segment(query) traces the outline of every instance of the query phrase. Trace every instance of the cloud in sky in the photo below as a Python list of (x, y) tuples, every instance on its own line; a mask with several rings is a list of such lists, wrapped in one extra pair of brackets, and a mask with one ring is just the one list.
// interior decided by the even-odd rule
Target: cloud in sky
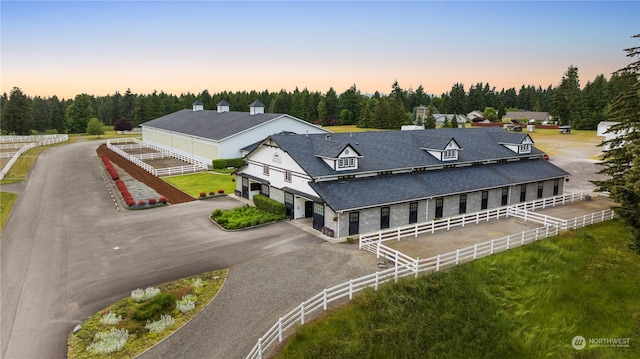
[(583, 85), (600, 73), (607, 76), (628, 62), (621, 49), (636, 45), (630, 37), (639, 32), (640, 4), (636, 1), (610, 2), (499, 2), (490, 1), (454, 2), (371, 2), (367, 1), (325, 2), (136, 1), (34, 2), (1, 1), (1, 92), (17, 86), (29, 95), (72, 97), (79, 93), (102, 95), (130, 89), (138, 93), (149, 93), (155, 90), (178, 94), (184, 92), (254, 90), (292, 90), (296, 87), (324, 92), (333, 86), (340, 93), (355, 83), (362, 92), (388, 92), (396, 78), (402, 88), (423, 86), (427, 92), (437, 94), (448, 91), (455, 82), (469, 86), (480, 81), (500, 89), (525, 85), (556, 86), (569, 65), (577, 65)]

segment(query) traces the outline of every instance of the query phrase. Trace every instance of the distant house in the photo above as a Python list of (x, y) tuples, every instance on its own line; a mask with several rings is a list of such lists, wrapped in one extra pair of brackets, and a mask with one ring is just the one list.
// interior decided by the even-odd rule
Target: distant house
[(548, 112), (539, 112), (517, 111), (509, 111), (504, 115), (502, 119), (507, 118), (514, 120), (516, 120), (521, 123), (526, 123), (530, 120), (540, 121), (544, 124), (551, 120)]
[(450, 124), (452, 121), (455, 117), (459, 127), (463, 127), (463, 124), (466, 123), (467, 119), (465, 115), (451, 114), (434, 114), (434, 115), (436, 122), (436, 126), (438, 127), (442, 127), (447, 119)]
[(481, 118), (483, 118), (483, 114), (482, 112), (478, 110), (474, 110), (466, 115), (467, 119), (470, 121), (474, 121), (474, 119)]
[(331, 132), (320, 127), (286, 114), (265, 113), (263, 104), (256, 100), (249, 106), (249, 112), (241, 112), (229, 111), (229, 105), (225, 100), (217, 104), (217, 110), (204, 110), (202, 102), (194, 102), (192, 110), (186, 109), (141, 124), (143, 141), (186, 157), (209, 164), (215, 159), (228, 158), (238, 158), (242, 156), (241, 149), (249, 145), (257, 142), (272, 134), (287, 131), (297, 133), (322, 134)]
[(498, 128), (482, 128), (473, 130), (451, 129), (318, 134), (274, 134), (265, 139), (245, 157), (246, 165), (237, 170), (236, 194), (248, 199), (257, 194), (262, 194), (285, 204), (289, 216), (293, 219), (312, 217), (314, 229), (330, 232), (341, 237), (492, 208), (562, 194), (564, 181), (570, 174), (542, 158), (544, 153), (534, 147), (531, 137), (525, 133), (510, 133)]

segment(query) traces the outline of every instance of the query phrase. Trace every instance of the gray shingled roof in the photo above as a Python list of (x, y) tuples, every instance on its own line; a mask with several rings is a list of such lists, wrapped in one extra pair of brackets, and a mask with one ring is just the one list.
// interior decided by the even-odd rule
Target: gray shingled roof
[(265, 105), (260, 102), (261, 101), (256, 100), (250, 104), (250, 107), (265, 107)]
[[(508, 132), (499, 128), (479, 128), (477, 129), (445, 129), (425, 130), (342, 133), (331, 133), (329, 141), (326, 141), (327, 146), (334, 145), (341, 150), (347, 142), (363, 157), (359, 159), (358, 169), (338, 172), (342, 175), (353, 174), (361, 172), (376, 172), (407, 168), (438, 166), (463, 162), (479, 162), (519, 157), (540, 156), (544, 153), (532, 147), (531, 154), (517, 154), (497, 142), (505, 139), (510, 143), (518, 143), (522, 141), (522, 134)], [(299, 165), (312, 177), (334, 176), (338, 173), (317, 157), (315, 141), (325, 141), (324, 134), (316, 135), (278, 134), (271, 137), (282, 149), (290, 154)], [(463, 150), (459, 152), (458, 160), (442, 162), (420, 148), (435, 148), (453, 138)], [(434, 140), (434, 146), (429, 145), (429, 138)], [(332, 153), (327, 149), (323, 149), (323, 153)]]
[(340, 181), (310, 182), (312, 189), (335, 211), (345, 211), (368, 207), (437, 197), (447, 195), (488, 189), (565, 177), (569, 173), (542, 159), (536, 159), (456, 168), (363, 178)]
[(247, 112), (227, 112), (219, 113), (215, 110), (193, 111), (189, 109), (185, 109), (173, 113), (141, 124), (143, 126), (186, 134), (214, 140), (221, 140), (238, 133), (244, 131), (285, 115), (281, 114), (261, 113), (262, 114), (251, 115)]
[(216, 105), (219, 106), (230, 106), (229, 103), (224, 100), (222, 100)]

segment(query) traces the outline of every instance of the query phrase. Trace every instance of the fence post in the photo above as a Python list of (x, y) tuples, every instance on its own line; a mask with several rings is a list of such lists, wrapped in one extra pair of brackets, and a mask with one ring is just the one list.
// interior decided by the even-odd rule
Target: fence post
[(447, 219), (447, 230), (451, 230), (450, 229), (451, 218), (449, 216)]
[(415, 263), (415, 278), (419, 277), (418, 276), (419, 270), (419, 258), (416, 258)]
[(398, 267), (396, 262), (396, 264), (394, 274), (394, 282), (396, 282), (397, 284), (398, 278)]
[(524, 245), (525, 239), (525, 231), (523, 231), (522, 234), (522, 245)]
[(353, 279), (350, 279), (349, 282), (349, 299), (351, 300), (353, 296)]
[(374, 288), (377, 292), (378, 289), (379, 281), (379, 272), (376, 271), (375, 278), (375, 283)]
[(282, 329), (282, 318), (279, 318), (278, 323), (278, 338), (279, 342), (282, 342), (283, 338)]
[(301, 324), (304, 325), (305, 323), (304, 302), (302, 302), (300, 306), (301, 308)]
[(456, 255), (455, 264), (458, 265), (459, 263), (459, 249), (456, 250)]
[(494, 254), (494, 241), (492, 238), (491, 243), (490, 250), (490, 254)]
[(327, 291), (326, 287), (323, 291), (323, 308), (326, 312), (327, 308)]
[(474, 260), (477, 259), (477, 244), (474, 244), (474, 249), (473, 256)]
[(440, 255), (437, 255), (436, 260), (436, 271), (439, 271), (440, 269)]
[(262, 337), (259, 337), (257, 345), (258, 345), (258, 358), (261, 359), (262, 357), (263, 350), (262, 349)]
[(398, 227), (397, 230), (397, 241), (400, 241), (401, 237), (400, 230), (401, 227)]
[(507, 236), (506, 249), (508, 250), (510, 247), (510, 235)]

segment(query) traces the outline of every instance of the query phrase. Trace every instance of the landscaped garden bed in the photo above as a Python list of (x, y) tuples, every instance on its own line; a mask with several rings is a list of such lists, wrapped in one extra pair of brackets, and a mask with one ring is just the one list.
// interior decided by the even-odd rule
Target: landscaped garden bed
[(218, 209), (213, 212), (210, 217), (213, 221), (223, 228), (230, 230), (238, 230), (287, 219), (286, 208), (283, 204), (262, 195), (254, 195), (253, 197), (255, 208), (247, 204), (241, 207), (223, 211)]
[(196, 315), (209, 303), (222, 287), (227, 274), (227, 269), (207, 273), (154, 287), (133, 290), (129, 296), (95, 314), (84, 322), (79, 329), (70, 334), (68, 338), (68, 359), (84, 358), (133, 358), (166, 337), (185, 324)]

